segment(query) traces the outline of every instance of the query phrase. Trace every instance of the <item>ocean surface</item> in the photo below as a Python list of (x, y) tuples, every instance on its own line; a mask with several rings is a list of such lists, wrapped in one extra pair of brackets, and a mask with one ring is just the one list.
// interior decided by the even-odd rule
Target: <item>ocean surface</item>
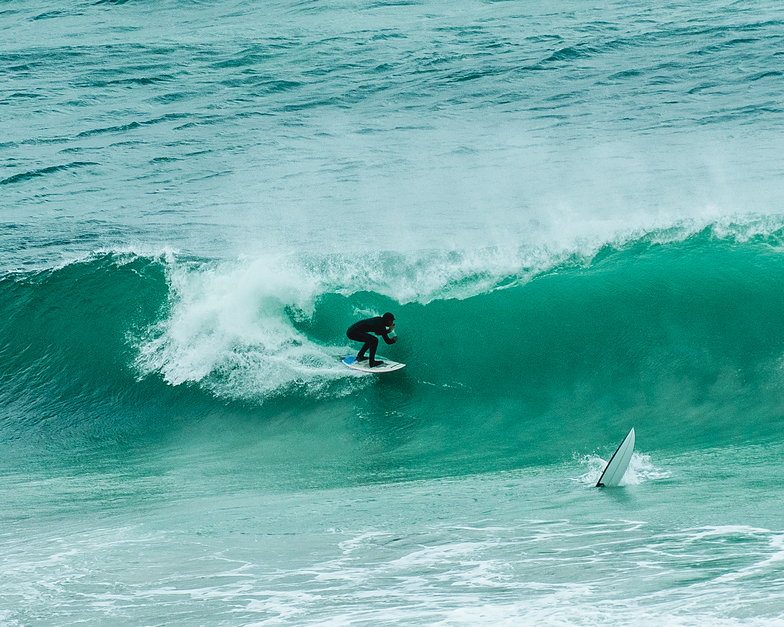
[[(1, 0), (0, 22), (0, 626), (71, 626), (650, 626), (784, 626), (784, 6), (775, 0), (666, 2), (415, 0), (107, 0), (93, 1)], [(359, 348), (344, 336), (350, 323), (393, 311), (400, 340), (378, 352), (408, 366), (396, 374), (362, 376), (339, 363)], [(638, 446), (620, 488), (594, 488), (605, 462), (633, 426)]]

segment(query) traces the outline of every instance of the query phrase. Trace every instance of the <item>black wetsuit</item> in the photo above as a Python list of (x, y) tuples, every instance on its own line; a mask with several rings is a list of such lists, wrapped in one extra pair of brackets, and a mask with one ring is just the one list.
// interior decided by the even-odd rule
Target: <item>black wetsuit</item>
[(382, 317), (376, 317), (368, 319), (362, 320), (352, 325), (347, 331), (347, 337), (352, 340), (365, 343), (357, 356), (357, 360), (362, 360), (364, 353), (368, 350), (370, 351), (369, 358), (371, 367), (376, 366), (375, 355), (378, 344), (378, 338), (370, 334), (372, 333), (382, 336), (387, 344), (391, 344), (394, 342), (388, 337), (389, 330)]

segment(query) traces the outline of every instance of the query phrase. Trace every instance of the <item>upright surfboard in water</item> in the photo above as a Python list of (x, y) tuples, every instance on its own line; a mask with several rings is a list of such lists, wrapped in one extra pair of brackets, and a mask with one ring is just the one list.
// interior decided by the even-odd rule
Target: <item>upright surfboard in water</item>
[(629, 433), (617, 449), (609, 461), (595, 487), (614, 487), (618, 486), (624, 475), (631, 459), (635, 443), (635, 431), (633, 427)]

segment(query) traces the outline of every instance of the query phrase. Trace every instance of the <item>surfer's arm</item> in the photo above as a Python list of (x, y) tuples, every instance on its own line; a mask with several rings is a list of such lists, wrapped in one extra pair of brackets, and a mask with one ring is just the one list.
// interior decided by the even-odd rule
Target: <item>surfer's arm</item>
[(386, 344), (392, 344), (396, 342), (396, 337), (390, 338), (389, 334), (392, 330), (393, 326), (389, 328), (385, 325), (380, 317), (378, 318), (372, 319), (373, 323), (372, 328), (367, 330), (383, 338)]

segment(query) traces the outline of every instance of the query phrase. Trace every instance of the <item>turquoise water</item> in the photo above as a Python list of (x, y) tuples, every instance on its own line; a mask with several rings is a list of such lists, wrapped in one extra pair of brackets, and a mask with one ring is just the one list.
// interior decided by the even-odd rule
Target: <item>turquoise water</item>
[[(782, 209), (784, 12), (777, 3), (697, 2), (687, 6), (572, 2), (110, 2), (59, 4), (17, 0), (0, 5), (0, 383), (0, 625), (606, 625), (783, 625), (784, 542), (781, 463), (784, 444), (784, 219)], [(400, 340), (381, 353), (408, 366), (387, 376), (360, 376), (339, 363), (356, 348), (344, 335), (352, 321), (393, 310)], [(603, 465), (632, 426), (638, 447), (620, 488), (594, 489)]]

